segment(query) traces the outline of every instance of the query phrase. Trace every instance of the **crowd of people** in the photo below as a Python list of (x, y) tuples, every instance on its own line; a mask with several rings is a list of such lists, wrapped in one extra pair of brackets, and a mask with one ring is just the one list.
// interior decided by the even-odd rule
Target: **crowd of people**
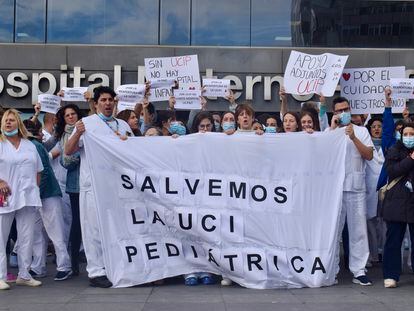
[[(90, 102), (90, 110), (87, 116), (73, 103), (64, 104), (56, 114), (45, 113), (43, 125), (39, 120), (40, 104), (35, 105), (35, 113), (30, 119), (22, 120), (16, 109), (1, 110), (0, 161), (0, 289), (10, 289), (9, 283), (36, 287), (42, 284), (39, 279), (46, 276), (46, 259), (49, 240), (53, 244), (57, 271), (54, 280), (63, 281), (80, 274), (80, 249), (85, 252), (87, 263), (86, 268), (91, 286), (105, 288), (113, 286), (106, 274), (94, 195), (92, 189), (87, 157), (83, 145), (83, 133), (89, 132), (101, 135), (115, 135), (124, 140), (131, 136), (171, 136), (175, 139), (191, 133), (221, 132), (225, 135), (241, 135), (249, 131), (258, 135), (283, 133), (306, 132), (311, 136), (314, 132), (333, 131), (343, 127), (347, 139), (346, 170), (338, 235), (343, 235), (346, 264), (353, 275), (353, 282), (362, 285), (372, 285), (365, 272), (372, 264), (383, 260), (384, 287), (397, 287), (402, 268), (402, 256), (401, 249), (408, 225), (411, 241), (414, 241), (414, 191), (412, 183), (414, 176), (414, 122), (409, 118), (408, 109), (403, 114), (403, 119), (395, 122), (391, 110), (392, 102), (390, 89), (385, 90), (385, 106), (383, 115), (352, 115), (349, 101), (343, 97), (334, 98), (332, 102), (333, 114), (329, 121), (326, 99), (320, 95), (319, 102), (304, 102), (299, 111), (288, 110), (287, 95), (282, 87), (280, 91), (281, 107), (280, 114), (256, 114), (249, 102), (237, 104), (231, 91), (228, 97), (229, 109), (223, 112), (208, 112), (208, 101), (201, 96), (201, 110), (191, 110), (187, 119), (175, 110), (175, 97), (170, 98), (167, 111), (157, 111), (147, 96), (131, 110), (116, 111), (116, 93), (109, 87), (100, 86), (95, 89), (93, 95), (85, 93), (86, 100)], [(201, 272), (183, 276), (185, 284), (190, 286), (215, 283), (216, 278), (209, 273)], [(8, 265), (16, 264), (17, 253), (18, 276), (8, 272)], [(231, 285), (231, 279), (222, 278), (221, 285)], [(336, 257), (339, 272), (339, 246)]]

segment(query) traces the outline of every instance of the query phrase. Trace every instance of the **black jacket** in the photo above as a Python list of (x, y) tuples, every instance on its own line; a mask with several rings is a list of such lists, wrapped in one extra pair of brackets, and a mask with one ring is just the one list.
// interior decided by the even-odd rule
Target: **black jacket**
[(410, 156), (410, 150), (405, 147), (399, 140), (395, 145), (389, 149), (386, 156), (385, 165), (389, 178), (389, 182), (400, 176), (404, 176), (394, 187), (387, 191), (382, 206), (382, 215), (385, 221), (399, 222), (414, 223), (414, 192), (412, 192), (404, 185), (408, 182), (411, 182), (414, 188), (414, 160)]

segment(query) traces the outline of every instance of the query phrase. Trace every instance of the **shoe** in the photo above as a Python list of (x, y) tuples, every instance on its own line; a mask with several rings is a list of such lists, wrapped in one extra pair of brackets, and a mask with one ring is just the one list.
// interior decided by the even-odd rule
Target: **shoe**
[(29, 272), (32, 277), (35, 278), (44, 278), (46, 277), (46, 273), (36, 273), (35, 271), (31, 270)]
[(19, 285), (33, 287), (41, 286), (42, 284), (42, 282), (34, 279), (33, 278), (27, 279), (25, 279), (18, 277), (16, 281), (16, 284)]
[(210, 285), (215, 284), (215, 281), (213, 277), (209, 276), (205, 276), (201, 278), (200, 277), (200, 282), (204, 285)]
[(12, 268), (16, 268), (18, 267), (18, 263), (17, 254), (13, 252), (11, 252), (9, 256), (9, 266)]
[(7, 273), (7, 275), (6, 282), (11, 283), (15, 283), (17, 278), (17, 276), (11, 273)]
[(397, 281), (393, 279), (384, 279), (384, 287), (387, 288), (396, 288), (397, 286)]
[(223, 279), (221, 281), (221, 285), (224, 286), (228, 286), (232, 285), (232, 280), (228, 278), (224, 278), (223, 276)]
[(10, 287), (4, 280), (0, 280), (0, 290), (6, 290), (10, 289)]
[(195, 277), (189, 277), (185, 279), (185, 285), (188, 286), (193, 286), (198, 285), (198, 279)]
[(360, 275), (362, 276), (354, 277), (352, 281), (354, 284), (358, 284), (364, 286), (368, 286), (372, 285), (372, 283), (368, 278), (366, 275)]
[(100, 277), (90, 278), (89, 279), (90, 285), (91, 287), (106, 288), (112, 287), (113, 284), (108, 280), (107, 276), (98, 276)]
[(56, 281), (62, 281), (66, 280), (71, 277), (73, 273), (72, 270), (68, 270), (70, 271), (58, 271), (54, 279)]

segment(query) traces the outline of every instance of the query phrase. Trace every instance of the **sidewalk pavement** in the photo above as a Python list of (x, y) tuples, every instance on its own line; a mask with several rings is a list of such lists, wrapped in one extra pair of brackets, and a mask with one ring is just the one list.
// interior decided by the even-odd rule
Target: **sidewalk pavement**
[(246, 289), (236, 285), (225, 287), (219, 285), (199, 286), (192, 287), (184, 286), (182, 278), (169, 279), (165, 285), (154, 286), (150, 285), (118, 289), (100, 289), (89, 287), (86, 272), (82, 271), (80, 276), (72, 278), (66, 281), (58, 282), (53, 281), (54, 271), (51, 264), (48, 277), (42, 280), (43, 286), (36, 288), (30, 288), (13, 285), (10, 291), (0, 291), (0, 311), (8, 310), (41, 311), (75, 311), (79, 310), (94, 311), (132, 311), (150, 310), (159, 311), (205, 311), (209, 310), (220, 311), (281, 310), (336, 311), (347, 310), (372, 311), (398, 310), (410, 311), (414, 310), (414, 275), (407, 270), (402, 276), (398, 289), (384, 289), (383, 284), (381, 266), (375, 266), (368, 271), (368, 276), (374, 281), (374, 285), (365, 287), (351, 283), (352, 278), (350, 272), (342, 272), (339, 277), (339, 284), (331, 287), (312, 289), (307, 288), (303, 289), (258, 290)]

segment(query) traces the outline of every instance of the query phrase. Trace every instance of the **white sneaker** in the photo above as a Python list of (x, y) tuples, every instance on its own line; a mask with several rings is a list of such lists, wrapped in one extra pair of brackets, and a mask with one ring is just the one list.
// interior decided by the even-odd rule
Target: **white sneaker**
[(221, 281), (221, 285), (224, 286), (228, 286), (232, 285), (232, 280), (228, 278), (224, 278), (223, 276), (223, 279)]
[(15, 284), (20, 285), (32, 287), (42, 286), (42, 282), (34, 279), (33, 278), (29, 279), (25, 279), (18, 277)]
[(384, 287), (387, 288), (396, 288), (397, 286), (397, 281), (393, 279), (384, 279)]
[(10, 289), (10, 287), (4, 280), (0, 280), (0, 290), (6, 290)]

